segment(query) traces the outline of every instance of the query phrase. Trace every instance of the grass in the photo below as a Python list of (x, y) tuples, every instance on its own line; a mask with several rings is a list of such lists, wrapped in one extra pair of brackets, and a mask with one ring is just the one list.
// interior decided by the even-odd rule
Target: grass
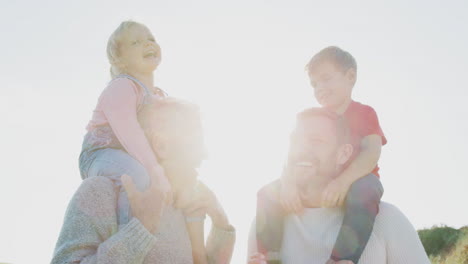
[[(468, 226), (457, 229), (445, 226), (434, 226), (433, 228), (418, 230), (418, 234), (429, 257), (432, 264), (468, 264)], [(7, 263), (0, 263), (1, 264), (9, 264)]]
[(419, 236), (430, 259), (432, 264), (468, 264), (468, 226), (457, 229), (445, 226), (435, 226), (429, 229), (423, 229), (418, 231)]

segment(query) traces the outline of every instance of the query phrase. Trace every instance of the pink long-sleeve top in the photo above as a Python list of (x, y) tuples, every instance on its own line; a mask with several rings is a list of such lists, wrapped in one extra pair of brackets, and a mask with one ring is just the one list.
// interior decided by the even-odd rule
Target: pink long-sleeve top
[[(112, 129), (116, 137), (127, 152), (144, 166), (150, 175), (159, 165), (155, 155), (137, 119), (137, 112), (139, 107), (142, 103), (145, 95), (145, 91), (142, 87), (138, 87), (133, 81), (125, 78), (117, 78), (109, 83), (100, 96), (98, 102), (91, 119), (86, 128), (89, 131), (99, 126), (108, 124)], [(151, 93), (151, 102), (160, 99), (161, 97)]]

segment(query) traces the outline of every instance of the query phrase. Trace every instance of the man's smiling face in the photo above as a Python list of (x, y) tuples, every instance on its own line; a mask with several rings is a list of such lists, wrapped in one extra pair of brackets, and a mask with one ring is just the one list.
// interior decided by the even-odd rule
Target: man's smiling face
[(343, 169), (352, 156), (353, 150), (352, 145), (348, 143), (349, 139), (349, 128), (345, 119), (323, 108), (309, 108), (300, 113), (296, 123), (296, 127), (291, 136), (290, 150), (288, 164), (299, 188), (303, 191), (312, 186), (321, 186), (326, 184), (337, 176)]
[(323, 116), (315, 115), (307, 118), (299, 122), (292, 136), (291, 145), (291, 164), (294, 168), (296, 178), (299, 184), (304, 184), (312, 177), (329, 177), (335, 174), (337, 166), (337, 159), (338, 141), (336, 135), (336, 127), (330, 119)]

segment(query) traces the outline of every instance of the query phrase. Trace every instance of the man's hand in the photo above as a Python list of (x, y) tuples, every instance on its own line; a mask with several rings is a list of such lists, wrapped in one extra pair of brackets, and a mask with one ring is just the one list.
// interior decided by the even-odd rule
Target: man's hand
[(335, 178), (337, 179), (332, 180), (323, 191), (322, 194), (322, 207), (336, 207), (341, 206), (344, 202), (346, 198), (347, 193), (351, 184), (339, 178)]
[(214, 225), (222, 229), (228, 229), (230, 226), (228, 219), (223, 209), (215, 195), (206, 185), (199, 181), (198, 182), (196, 187), (196, 191), (194, 195), (193, 201), (189, 207), (185, 209), (186, 217), (198, 217), (203, 216), (206, 214), (211, 218), (213, 225)]
[(289, 180), (284, 180), (281, 182), (280, 195), (280, 202), (284, 210), (288, 213), (300, 213), (302, 212), (304, 208), (302, 204), (297, 186), (293, 183), (288, 181)]
[(158, 227), (163, 208), (164, 208), (165, 200), (166, 197), (159, 184), (155, 183), (157, 182), (156, 175), (152, 174), (150, 186), (143, 192), (138, 191), (130, 176), (124, 175), (121, 177), (122, 183), (127, 193), (131, 209), (133, 216), (139, 220), (146, 228), (150, 233), (155, 233)]
[(266, 258), (263, 254), (259, 253), (257, 253), (249, 257), (249, 261), (248, 264), (267, 264)]

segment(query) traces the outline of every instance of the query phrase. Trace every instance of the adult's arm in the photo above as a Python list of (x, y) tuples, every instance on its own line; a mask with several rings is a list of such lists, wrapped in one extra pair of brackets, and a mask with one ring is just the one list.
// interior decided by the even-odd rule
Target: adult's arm
[(235, 242), (235, 231), (234, 227), (230, 225), (226, 227), (217, 226), (213, 224), (210, 231), (206, 244), (206, 250), (208, 262), (210, 264), (228, 264), (231, 260)]
[(204, 235), (204, 221), (197, 221), (195, 222), (188, 222), (187, 225), (192, 245), (192, 253), (195, 264), (219, 264), (230, 263), (235, 243), (235, 228), (229, 224), (222, 226), (217, 226), (212, 223), (212, 227), (205, 246)]
[(206, 190), (204, 191), (200, 191), (208, 194), (208, 200), (207, 215), (210, 217), (212, 224), (206, 243), (206, 252), (208, 264), (228, 264), (231, 260), (235, 242), (236, 236), (235, 228), (231, 225), (223, 208), (214, 194), (210, 189), (201, 183), (199, 188)]
[(192, 253), (194, 264), (208, 264), (205, 246), (204, 227), (204, 221), (188, 221), (186, 224), (190, 239), (192, 248)]
[(249, 259), (251, 255), (252, 256), (258, 253), (256, 237), (256, 224), (255, 218), (254, 220), (251, 224), (248, 236), (247, 256), (247, 259)]
[(149, 251), (157, 242), (156, 238), (142, 225), (138, 219), (134, 218), (119, 230), (117, 225), (116, 204), (117, 198), (112, 181), (103, 177), (88, 178), (83, 182), (73, 197), (68, 206), (61, 231), (56, 246), (51, 263), (56, 264), (72, 263), (75, 264), (111, 264), (142, 263), (146, 255)]
[(157, 161), (156, 157), (137, 119), (137, 105), (140, 99), (138, 89), (131, 80), (123, 78), (119, 78), (110, 83), (104, 92), (101, 98), (101, 108), (104, 113), (109, 124), (117, 138), (127, 152), (144, 166), (150, 174), (162, 174), (162, 169)]
[(253, 222), (252, 222), (248, 236), (247, 258), (247, 263), (250, 264), (267, 264), (266, 258), (267, 257), (262, 254), (258, 252), (256, 237), (256, 221), (255, 218)]
[[(230, 224), (227, 216), (215, 195), (204, 183), (198, 182), (196, 195), (192, 197), (192, 202), (185, 210), (186, 215), (188, 220), (187, 224), (192, 244), (195, 263), (222, 264), (230, 263), (234, 247), (236, 235), (234, 227)], [(211, 229), (205, 245), (203, 235), (203, 221), (197, 221), (193, 222), (193, 220), (204, 216), (205, 214), (210, 217), (212, 224)]]
[(379, 224), (381, 231), (381, 236), (386, 245), (387, 259), (387, 264), (410, 264), (414, 263), (423, 264), (431, 264), (415, 229), (403, 213), (393, 205), (385, 203), (381, 203), (379, 215), (377, 217), (376, 221), (382, 221), (381, 225)]

